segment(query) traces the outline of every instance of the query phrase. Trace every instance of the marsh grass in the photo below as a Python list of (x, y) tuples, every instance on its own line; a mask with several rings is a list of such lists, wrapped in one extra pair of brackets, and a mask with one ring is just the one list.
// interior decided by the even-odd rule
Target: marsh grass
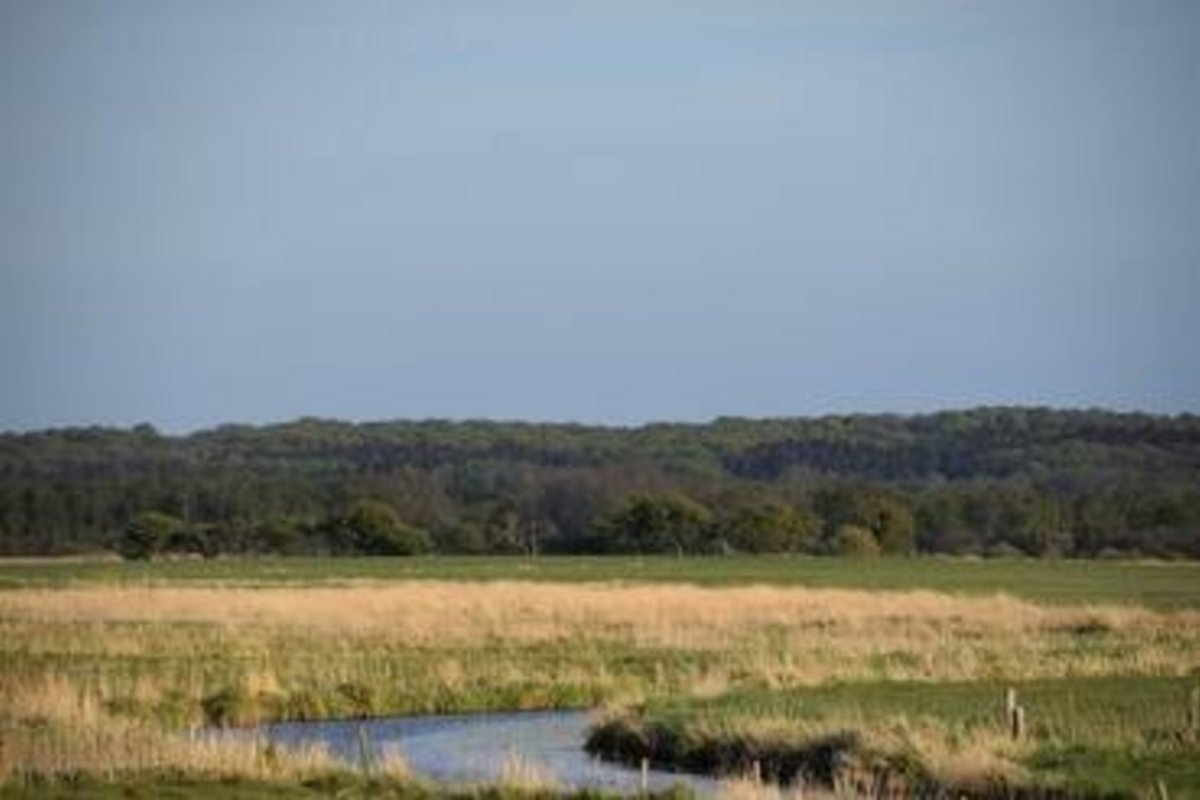
[(152, 723), (107, 715), (90, 702), (83, 714), (61, 714), (61, 705), (42, 714), (5, 713), (0, 719), (0, 781), (32, 775), (51, 777), (83, 773), (113, 776), (122, 774), (171, 769), (210, 777), (281, 780), (301, 780), (342, 768), (323, 748), (281, 749), (254, 739), (220, 739), (191, 732), (166, 731)]
[[(57, 589), (25, 588), (0, 592), (0, 773), (184, 769), (205, 774), (222, 772), (258, 779), (310, 775), (331, 767), (327, 753), (280, 754), (246, 742), (220, 747), (188, 739), (187, 730), (207, 724), (250, 725), (262, 720), (368, 716), (381, 714), (662, 703), (674, 697), (710, 698), (714, 708), (734, 696), (741, 711), (720, 724), (762, 730), (797, 718), (773, 698), (805, 696), (804, 716), (812, 717), (814, 697), (830, 698), (824, 724), (857, 725), (880, 751), (906, 741), (946, 774), (991, 757), (998, 772), (1020, 761), (979, 731), (955, 724), (927, 724), (925, 712), (900, 707), (884, 727), (877, 724), (892, 695), (867, 698), (857, 716), (846, 695), (901, 681), (954, 688), (969, 683), (1117, 675), (1178, 676), (1200, 665), (1200, 610), (1154, 610), (1133, 606), (1044, 606), (1008, 595), (964, 596), (926, 591), (872, 591), (755, 586), (717, 588), (677, 584), (634, 584), (419, 581), (298, 587), (82, 585)], [(1051, 727), (1057, 741), (1070, 741), (1071, 715)], [(1050, 725), (1051, 716), (1031, 707), (1031, 725)]]
[(251, 589), (200, 587), (98, 587), (0, 592), (0, 666), (8, 677), (56, 676), (90, 690), (105, 708), (179, 727), (206, 721), (245, 725), (261, 719), (297, 719), (389, 713), (626, 704), (657, 695), (717, 695), (732, 687), (793, 687), (841, 681), (1023, 679), (1061, 675), (1178, 674), (1200, 661), (1200, 611), (1153, 611), (1129, 607), (1046, 607), (1003, 595), (983, 599), (921, 592), (875, 592), (756, 587), (718, 589), (693, 586), (418, 582), (376, 586)]

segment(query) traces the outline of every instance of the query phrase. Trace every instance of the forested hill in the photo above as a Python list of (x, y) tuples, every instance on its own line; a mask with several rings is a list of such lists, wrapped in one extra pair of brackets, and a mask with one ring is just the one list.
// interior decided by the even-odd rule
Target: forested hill
[(916, 416), (864, 415), (755, 420), (726, 417), (707, 424), (656, 424), (633, 428), (481, 421), (403, 421), (356, 424), (315, 418), (268, 426), (231, 425), (183, 436), (162, 436), (153, 429), (72, 428), (0, 436), (0, 550), (11, 553), (62, 552), (118, 547), (135, 556), (169, 551), (404, 552), (433, 548), (444, 551), (517, 552), (521, 550), (719, 552), (732, 550), (1025, 552), (1088, 555), (1118, 552), (1200, 556), (1200, 417), (1018, 408), (986, 408)]

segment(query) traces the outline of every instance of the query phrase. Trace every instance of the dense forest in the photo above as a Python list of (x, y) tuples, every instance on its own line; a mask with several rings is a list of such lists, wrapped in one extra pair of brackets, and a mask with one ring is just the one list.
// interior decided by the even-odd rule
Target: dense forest
[(654, 552), (677, 553), (777, 552), (899, 554), (918, 552), (1092, 556), (1132, 554), (1200, 558), (1200, 418), (1032, 408), (985, 408), (916, 416), (864, 415), (754, 420), (724, 417), (707, 424), (655, 424), (632, 428), (480, 421), (401, 421), (357, 424), (312, 418), (268, 426), (229, 425), (181, 436), (163, 435), (147, 424), (128, 429), (88, 427), (0, 435), (0, 553), (43, 554), (115, 550), (129, 557), (234, 553), (418, 553)]

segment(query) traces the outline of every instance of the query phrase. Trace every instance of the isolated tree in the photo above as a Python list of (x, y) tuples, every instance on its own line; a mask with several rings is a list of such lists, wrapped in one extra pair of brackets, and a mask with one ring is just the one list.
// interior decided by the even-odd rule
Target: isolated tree
[(621, 506), (603, 525), (611, 539), (611, 544), (618, 550), (640, 552), (662, 552), (679, 554), (701, 551), (710, 537), (712, 516), (708, 509), (687, 497), (680, 495), (662, 496), (635, 496)]
[(182, 521), (176, 517), (157, 511), (148, 511), (137, 514), (129, 521), (118, 544), (118, 551), (124, 558), (132, 560), (145, 560), (162, 551), (171, 536), (182, 529), (183, 525)]
[(426, 532), (402, 521), (390, 505), (376, 500), (360, 500), (353, 505), (346, 516), (340, 522), (339, 538), (355, 552), (373, 555), (414, 555), (431, 550), (431, 540)]

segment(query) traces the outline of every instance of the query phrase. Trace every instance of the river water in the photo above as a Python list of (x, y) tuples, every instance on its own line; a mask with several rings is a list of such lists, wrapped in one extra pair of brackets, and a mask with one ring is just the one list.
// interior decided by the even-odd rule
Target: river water
[[(353, 764), (361, 764), (363, 740), (376, 757), (398, 749), (415, 774), (439, 782), (466, 783), (496, 782), (503, 777), (506, 765), (517, 761), (564, 788), (598, 788), (630, 794), (641, 790), (641, 771), (595, 759), (582, 749), (589, 729), (596, 717), (588, 711), (547, 711), (452, 715), (393, 717), (376, 719), (278, 723), (263, 727), (259, 732), (281, 745), (324, 743), (334, 755)], [(715, 794), (716, 782), (706, 777), (650, 769), (646, 780), (650, 790), (660, 790), (681, 782), (703, 796)]]

